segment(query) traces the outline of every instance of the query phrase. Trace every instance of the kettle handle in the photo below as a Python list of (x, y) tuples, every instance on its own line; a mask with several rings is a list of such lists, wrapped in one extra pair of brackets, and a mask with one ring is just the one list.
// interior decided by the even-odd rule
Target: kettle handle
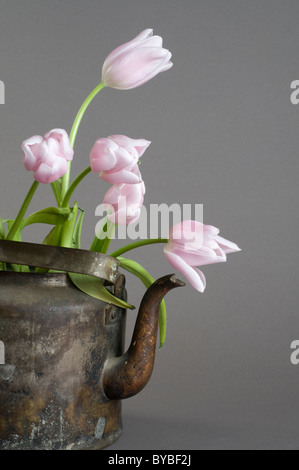
[(111, 284), (115, 283), (118, 273), (119, 264), (118, 260), (110, 256), (95, 252), (86, 250), (70, 248), (51, 246), (25, 242), (19, 242), (7, 240), (0, 240), (0, 261), (7, 263), (31, 266), (54, 270), (88, 275), (105, 280)]

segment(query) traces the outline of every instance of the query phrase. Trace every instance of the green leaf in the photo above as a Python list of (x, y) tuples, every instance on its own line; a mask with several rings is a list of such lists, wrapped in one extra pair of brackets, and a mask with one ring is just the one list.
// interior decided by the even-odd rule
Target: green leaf
[(42, 244), (46, 245), (55, 246), (59, 246), (60, 242), (62, 226), (60, 225), (53, 227), (52, 229), (45, 238), (42, 243)]
[(67, 208), (62, 208), (51, 207), (41, 210), (30, 215), (23, 221), (23, 228), (29, 225), (40, 223), (52, 225), (61, 225), (72, 218), (72, 214), (71, 210)]
[(75, 227), (73, 233), (72, 244), (72, 248), (79, 249), (81, 248), (81, 235), (83, 223), (84, 215), (84, 210), (78, 208), (81, 212), (76, 222)]
[[(155, 279), (138, 263), (132, 260), (127, 259), (120, 257), (116, 258), (120, 261), (120, 267), (135, 275), (140, 279), (147, 289), (155, 282)], [(167, 316), (166, 311), (166, 307), (164, 299), (163, 299), (160, 306), (159, 317), (160, 344), (160, 348), (165, 344), (166, 336)]]
[(108, 219), (107, 215), (100, 223), (100, 230), (99, 228), (97, 234), (94, 239), (90, 249), (91, 251), (95, 251), (101, 253), (107, 253), (112, 238), (116, 228), (116, 225)]
[[(48, 207), (30, 215), (23, 221), (23, 225), (21, 226), (21, 230), (25, 227), (32, 224), (41, 223), (45, 224), (54, 225), (53, 229), (49, 233), (45, 238), (42, 243), (44, 245), (55, 246), (59, 246), (60, 243), (62, 226), (65, 222), (69, 221), (73, 216), (71, 209), (67, 208)], [(36, 267), (35, 272), (39, 272), (43, 273), (49, 271), (46, 269)]]
[(68, 273), (69, 276), (73, 283), (82, 291), (90, 296), (103, 301), (110, 304), (123, 308), (134, 309), (135, 307), (131, 305), (124, 301), (117, 298), (108, 291), (104, 286), (102, 280), (97, 278), (85, 275), (72, 273)]
[(4, 239), (6, 238), (6, 234), (4, 226), (4, 223), (7, 221), (4, 219), (0, 219), (0, 239)]

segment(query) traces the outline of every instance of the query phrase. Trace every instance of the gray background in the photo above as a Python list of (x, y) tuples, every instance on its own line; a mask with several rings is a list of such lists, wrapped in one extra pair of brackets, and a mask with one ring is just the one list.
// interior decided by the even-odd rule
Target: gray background
[[(298, 293), (298, 185), (299, 107), (290, 103), (290, 83), (298, 78), (299, 4), (298, 0), (50, 0), (0, 0), (0, 78), (6, 84), (6, 104), (0, 106), (1, 171), (0, 212), (2, 217), (14, 217), (32, 181), (32, 175), (23, 170), (20, 142), (34, 134), (42, 134), (55, 127), (70, 128), (76, 112), (90, 90), (100, 81), (101, 67), (106, 55), (115, 47), (131, 39), (148, 26), (164, 38), (164, 45), (173, 52), (174, 67), (141, 87), (130, 91), (104, 90), (91, 105), (79, 131), (72, 170), (73, 175), (88, 165), (89, 150), (97, 138), (116, 133), (153, 140), (142, 161), (142, 174), (147, 186), (146, 203), (203, 203), (204, 222), (219, 227), (223, 236), (239, 244), (243, 251), (230, 256), (227, 263), (202, 268), (207, 278), (207, 291), (201, 295), (188, 286), (167, 296), (168, 332), (166, 345), (158, 352), (152, 380), (143, 392), (123, 403), (124, 434), (110, 449), (299, 449), (299, 368), (290, 363), (291, 342), (299, 338)], [(93, 175), (75, 193), (80, 205), (87, 210), (82, 247), (89, 248), (97, 219), (93, 213), (109, 186)], [(133, 256), (156, 277), (172, 272), (158, 245), (137, 250)], [(55, 203), (47, 186), (39, 188), (30, 211)], [(129, 300), (137, 306), (144, 291), (137, 279), (128, 276)], [(45, 230), (38, 227), (35, 232), (27, 228), (24, 239), (40, 242)], [(129, 312), (128, 341), (136, 314)]]

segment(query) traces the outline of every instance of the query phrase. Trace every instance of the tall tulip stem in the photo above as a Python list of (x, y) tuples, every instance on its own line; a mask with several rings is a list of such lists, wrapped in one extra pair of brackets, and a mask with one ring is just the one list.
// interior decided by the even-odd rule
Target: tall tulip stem
[(14, 237), (22, 221), (30, 203), (34, 195), (39, 184), (37, 181), (34, 181), (28, 192), (28, 193), (15, 220), (6, 238), (8, 240), (13, 240)]
[[(91, 92), (83, 103), (79, 110), (73, 123), (69, 138), (71, 146), (74, 147), (75, 141), (79, 127), (86, 110), (92, 101), (95, 97), (106, 85), (101, 81)], [(71, 161), (68, 164), (68, 172), (64, 175), (62, 183), (62, 197), (64, 198), (68, 189), (69, 185), (70, 175)]]
[(71, 197), (74, 191), (79, 184), (84, 178), (86, 176), (91, 172), (91, 167), (89, 166), (86, 168), (77, 176), (69, 187), (65, 195), (62, 203), (62, 207), (67, 207), (69, 203)]
[(127, 252), (139, 247), (152, 244), (165, 243), (166, 243), (170, 240), (163, 238), (157, 238), (159, 239), (154, 239), (140, 240), (127, 245), (112, 253), (109, 255), (116, 258)]

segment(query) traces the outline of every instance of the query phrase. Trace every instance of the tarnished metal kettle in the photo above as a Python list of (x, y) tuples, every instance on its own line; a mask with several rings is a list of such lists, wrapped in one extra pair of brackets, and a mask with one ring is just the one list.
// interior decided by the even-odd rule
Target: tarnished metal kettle
[[(100, 449), (113, 443), (121, 434), (121, 400), (137, 394), (147, 384), (152, 372), (155, 354), (160, 301), (168, 291), (184, 284), (172, 275), (157, 280), (146, 292), (141, 303), (130, 347), (124, 355), (125, 323), (126, 311), (88, 296), (74, 286), (65, 272), (40, 274), (2, 271), (0, 275), (0, 449), (32, 450), (37, 449)], [(117, 260), (108, 256), (87, 251), (0, 240), (0, 261), (52, 269), (54, 270), (87, 274), (101, 278), (111, 285), (112, 292), (119, 298), (126, 300), (125, 277), (119, 273)]]

